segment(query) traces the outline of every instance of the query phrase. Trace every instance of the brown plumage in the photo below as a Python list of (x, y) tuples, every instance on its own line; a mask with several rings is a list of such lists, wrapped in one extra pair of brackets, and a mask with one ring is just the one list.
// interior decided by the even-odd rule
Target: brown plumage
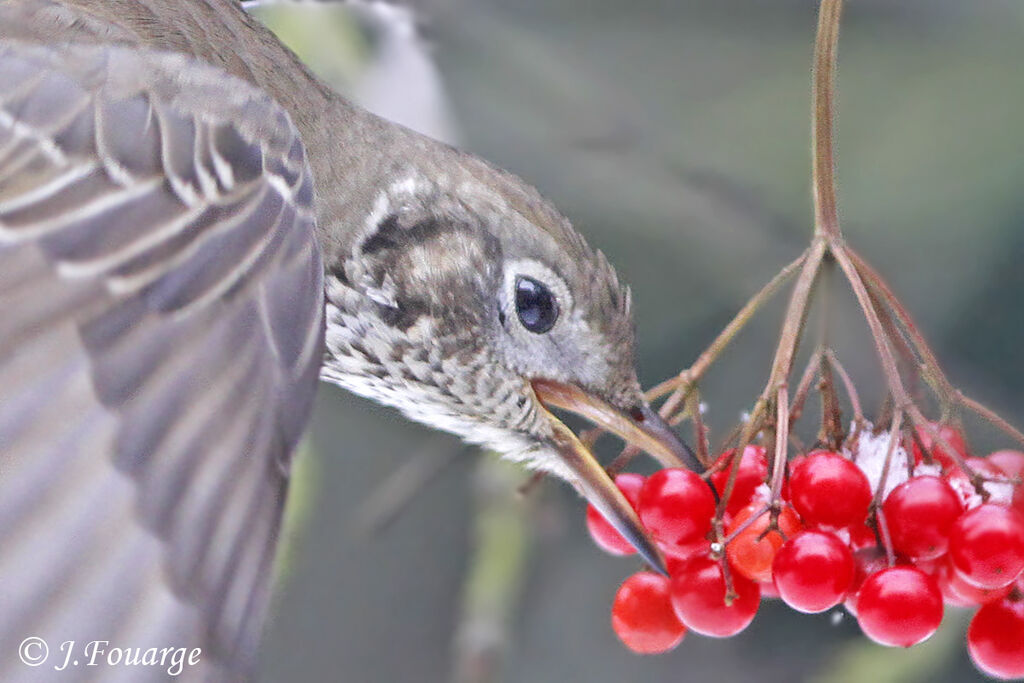
[[(370, 115), (345, 101), (318, 80), (268, 31), (229, 0), (0, 0), (0, 549), (0, 652), (11, 652), (29, 632), (57, 642), (105, 637), (131, 645), (178, 643), (203, 647), (203, 663), (185, 676), (218, 679), (245, 675), (258, 641), (292, 453), (305, 425), (318, 376), (570, 481), (622, 529), (654, 565), (661, 559), (628, 504), (579, 441), (547, 408), (576, 410), (674, 464), (686, 451), (643, 400), (634, 370), (634, 344), (629, 295), (610, 266), (534, 188), (480, 160)], [(0, 657), (0, 680), (16, 679), (32, 671)], [(161, 677), (159, 667), (134, 673)]]

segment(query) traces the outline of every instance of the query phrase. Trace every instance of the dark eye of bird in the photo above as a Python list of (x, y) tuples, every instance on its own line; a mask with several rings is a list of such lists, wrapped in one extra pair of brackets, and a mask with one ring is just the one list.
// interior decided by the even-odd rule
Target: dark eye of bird
[(525, 276), (519, 276), (516, 281), (515, 288), (515, 296), (516, 308), (520, 322), (529, 331), (540, 334), (549, 331), (556, 321), (559, 313), (557, 303), (554, 296), (548, 288), (536, 280)]

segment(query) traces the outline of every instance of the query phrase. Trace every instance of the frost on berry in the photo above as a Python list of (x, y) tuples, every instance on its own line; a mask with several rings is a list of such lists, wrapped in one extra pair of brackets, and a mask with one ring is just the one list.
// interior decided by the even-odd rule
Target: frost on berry
[[(867, 477), (872, 491), (877, 491), (881, 482), (892, 433), (885, 429), (876, 434), (869, 423), (866, 427), (861, 429), (853, 446), (849, 448), (846, 454), (856, 463)], [(910, 477), (910, 468), (913, 462), (911, 457), (903, 447), (899, 439), (894, 447), (881, 498), (886, 497), (891, 491)]]

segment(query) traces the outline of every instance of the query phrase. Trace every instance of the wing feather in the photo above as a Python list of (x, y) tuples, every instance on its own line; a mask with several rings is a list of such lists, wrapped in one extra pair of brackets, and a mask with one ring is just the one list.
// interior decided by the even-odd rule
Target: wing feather
[[(323, 348), (323, 267), (314, 235), (312, 182), (297, 133), (285, 113), (262, 92), (212, 67), (175, 55), (98, 45), (50, 47), (0, 40), (0, 549), (0, 681), (46, 677), (47, 669), (28, 669), (10, 655), (25, 636), (38, 635), (52, 643), (104, 639), (119, 647), (202, 647), (202, 665), (186, 679), (235, 679), (251, 665), (270, 588), (270, 575), (285, 498), (290, 458), (309, 414)], [(103, 671), (103, 678), (163, 679), (164, 669)]]

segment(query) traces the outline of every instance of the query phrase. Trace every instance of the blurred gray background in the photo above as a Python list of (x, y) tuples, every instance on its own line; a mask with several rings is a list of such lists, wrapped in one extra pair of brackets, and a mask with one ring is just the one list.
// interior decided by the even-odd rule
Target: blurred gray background
[[(420, 0), (426, 51), (397, 24), (368, 13), (307, 5), (262, 8), (259, 15), (338, 88), (384, 114), (450, 139), (531, 181), (609, 256), (634, 291), (642, 379), (648, 386), (688, 365), (751, 293), (802, 250), (809, 236), (809, 81), (816, 3), (805, 1)], [(263, 654), (263, 680), (427, 683), (452, 680), (530, 683), (590, 681), (966, 681), (980, 678), (963, 653), (967, 612), (948, 611), (943, 630), (928, 644), (903, 652), (870, 645), (842, 612), (807, 617), (767, 601), (747, 632), (726, 641), (689, 635), (674, 653), (638, 658), (617, 643), (609, 624), (608, 609), (619, 581), (638, 567), (633, 560), (606, 557), (587, 540), (580, 499), (557, 483), (545, 482), (521, 501), (514, 492), (524, 475), (340, 390), (324, 385), (296, 479), (282, 576)], [(838, 153), (840, 202), (846, 235), (891, 283), (915, 315), (955, 382), (1020, 425), (1024, 398), (1023, 322), (1024, 252), (1024, 2), (1004, 1), (864, 0), (849, 3), (840, 38)], [(704, 386), (711, 424), (719, 438), (762, 388), (778, 330), (782, 303), (767, 308), (714, 368)], [(833, 338), (869, 409), (878, 405), (879, 376), (863, 325), (844, 287), (835, 287)], [(1001, 443), (973, 424), (968, 439), (980, 453)]]

